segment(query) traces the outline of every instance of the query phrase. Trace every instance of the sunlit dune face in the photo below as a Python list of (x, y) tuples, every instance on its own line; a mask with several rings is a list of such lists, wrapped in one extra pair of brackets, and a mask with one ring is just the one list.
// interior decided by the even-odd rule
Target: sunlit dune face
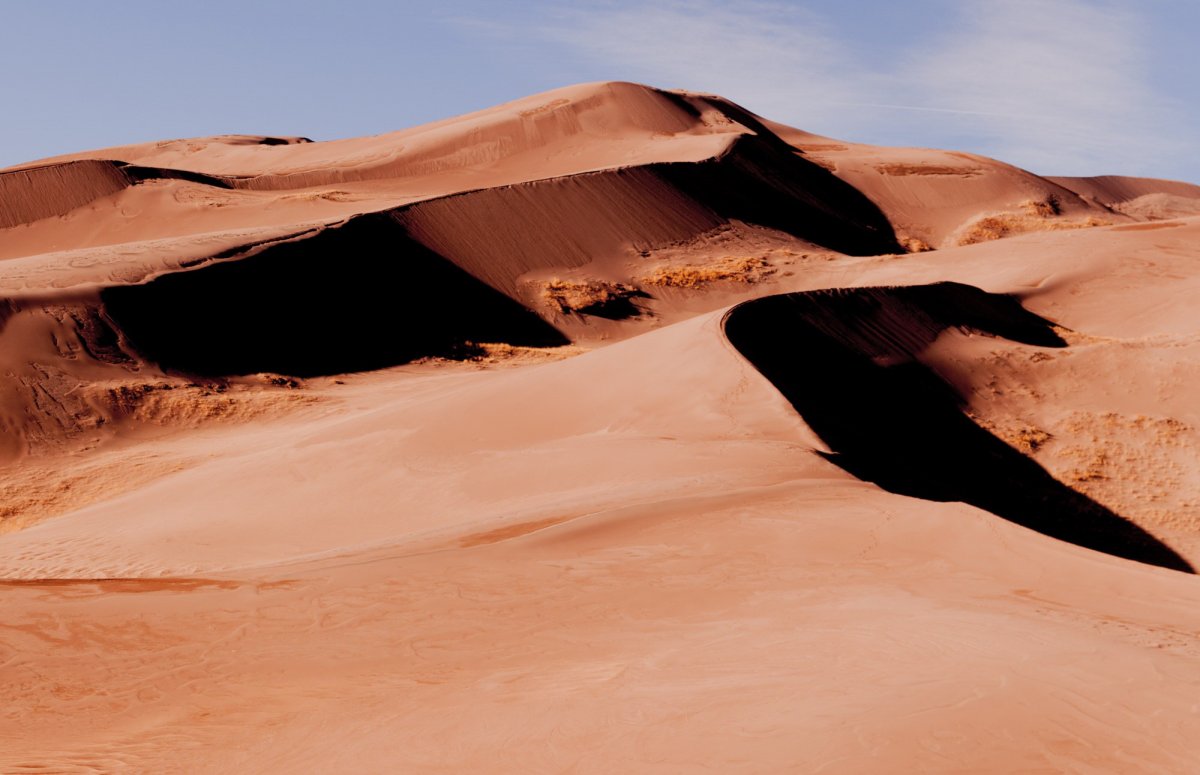
[(977, 155), (836, 141), (772, 123), (720, 97), (616, 82), (576, 85), (402, 132), (345, 140), (229, 135), (110, 148), (0, 171), (0, 659), (2, 772), (844, 772), (1193, 771), (1200, 730), (1193, 687), (1200, 678), (1200, 468), (1199, 397), (1200, 187), (1146, 178), (1048, 178)]

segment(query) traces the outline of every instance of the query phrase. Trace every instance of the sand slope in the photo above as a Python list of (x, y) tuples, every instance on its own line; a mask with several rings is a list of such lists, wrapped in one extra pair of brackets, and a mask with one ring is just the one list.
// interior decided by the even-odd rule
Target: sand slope
[(1191, 303), (1200, 280), (1200, 217), (1188, 213), (1194, 186), (1141, 179), (1049, 179), (988, 159), (943, 151), (859, 146), (772, 124), (718, 97), (611, 82), (570, 87), (424, 127), (342, 142), (232, 136), (103, 149), (0, 171), (0, 590), (6, 609), (0, 628), (0, 772), (426, 771), (1179, 772), (1194, 770), (1200, 645), (1200, 465), (1200, 322)]
[(1089, 178), (1054, 178), (1055, 181), (1089, 199), (1120, 213), (1132, 216), (1140, 220), (1159, 220), (1200, 214), (1200, 186), (1173, 181), (1115, 176), (1101, 176)]

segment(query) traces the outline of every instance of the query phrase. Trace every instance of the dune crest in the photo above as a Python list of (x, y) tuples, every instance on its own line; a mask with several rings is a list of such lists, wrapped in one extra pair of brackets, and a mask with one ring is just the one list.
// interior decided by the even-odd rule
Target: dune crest
[(3, 772), (590, 771), (850, 772), (1192, 771), (1199, 732), (1193, 687), (1200, 678), (1200, 404), (1193, 386), (1200, 377), (1200, 187), (1145, 178), (1049, 178), (971, 153), (860, 145), (777, 124), (718, 96), (608, 81), (565, 87), (459, 117), (372, 137), (337, 140), (241, 135), (170, 140), (83, 152), (0, 170), (0, 586), (0, 687), (10, 707), (0, 724)]

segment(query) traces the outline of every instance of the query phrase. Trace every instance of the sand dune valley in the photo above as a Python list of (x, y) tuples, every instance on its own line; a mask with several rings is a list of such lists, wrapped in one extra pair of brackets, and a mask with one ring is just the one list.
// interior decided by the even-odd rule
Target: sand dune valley
[(1200, 186), (1151, 178), (1051, 178), (966, 152), (857, 145), (774, 123), (718, 96), (614, 82), (577, 85), (412, 129), (349, 141), (229, 135), (106, 148), (0, 169), (0, 773), (457, 772), (1200, 773), (1200, 210)]

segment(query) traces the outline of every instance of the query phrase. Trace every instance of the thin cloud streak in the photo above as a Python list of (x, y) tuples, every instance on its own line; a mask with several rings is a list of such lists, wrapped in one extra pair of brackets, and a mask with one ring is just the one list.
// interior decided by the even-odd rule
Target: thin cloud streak
[(587, 5), (555, 14), (550, 21), (534, 27), (535, 35), (561, 44), (577, 56), (616, 70), (621, 76), (658, 85), (719, 93), (772, 118), (801, 119), (826, 128), (854, 128), (853, 121), (839, 101), (869, 101), (875, 92), (849, 75), (856, 69), (850, 56), (820, 16), (792, 6), (766, 2), (739, 3), (736, 8), (702, 0), (688, 3), (618, 4)]
[[(986, 152), (1047, 171), (1062, 164), (1077, 169), (1157, 163), (1155, 156), (1176, 151), (1178, 141), (1170, 128), (1179, 125), (1165, 101), (1158, 98), (1145, 73), (1144, 25), (1136, 15), (1105, 0), (968, 0), (960, 4), (958, 17), (922, 51), (911, 53), (904, 75), (927, 103), (951, 104), (964, 112), (992, 117), (968, 126)], [(1042, 117), (1030, 124), (1030, 116)]]
[[(823, 17), (792, 4), (760, 2), (731, 6), (701, 0), (688, 3), (625, 2), (582, 5), (521, 29), (563, 47), (576, 58), (613, 71), (615, 77), (719, 93), (771, 118), (842, 139), (895, 144), (951, 144), (1051, 174), (1170, 174), (1185, 146), (1186, 121), (1168, 99), (1158, 93), (1147, 74), (1145, 24), (1128, 5), (1105, 0), (964, 0), (920, 42), (896, 42), (886, 67), (868, 65), (854, 55), (852, 41), (840, 37)], [(923, 114), (944, 116), (936, 125), (916, 118)]]
[(1006, 113), (948, 108), (882, 103), (848, 102), (833, 102), (825, 104), (854, 107), (866, 107), (895, 110), (941, 113), (960, 115), (985, 116), (1008, 118), (1018, 117), (1033, 120), (1050, 121), (1051, 117), (1030, 115), (1016, 116)]

